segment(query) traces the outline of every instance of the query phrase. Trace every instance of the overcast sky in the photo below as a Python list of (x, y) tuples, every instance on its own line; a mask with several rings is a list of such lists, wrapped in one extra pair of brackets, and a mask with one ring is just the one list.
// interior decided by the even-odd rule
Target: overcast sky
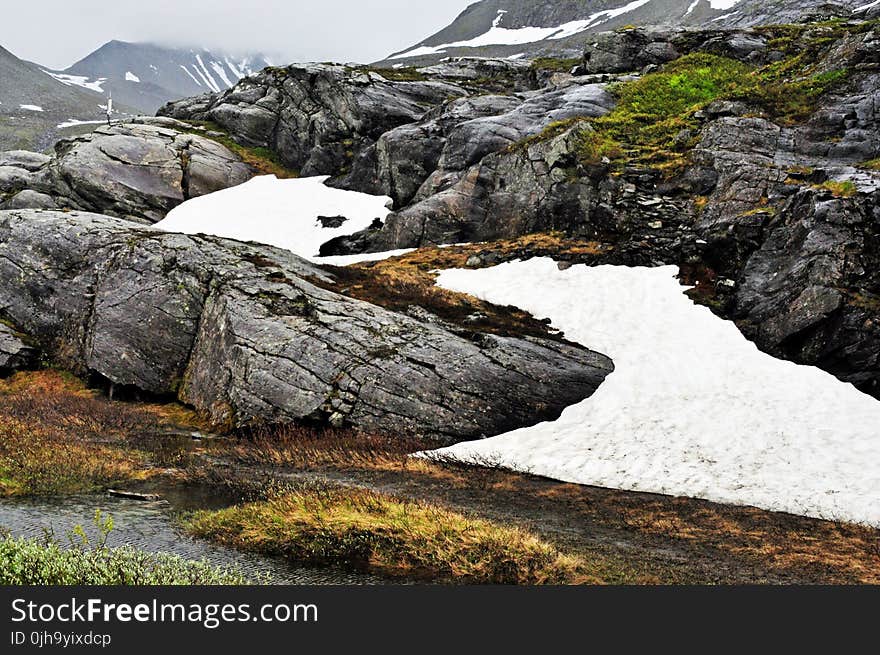
[(56, 69), (64, 69), (110, 40), (163, 42), (226, 49), (235, 52), (263, 51), (282, 60), (276, 63), (329, 60), (371, 62), (415, 43), (444, 27), (474, 0), (14, 0), (5, 0), (0, 28), (0, 44), (20, 57)]

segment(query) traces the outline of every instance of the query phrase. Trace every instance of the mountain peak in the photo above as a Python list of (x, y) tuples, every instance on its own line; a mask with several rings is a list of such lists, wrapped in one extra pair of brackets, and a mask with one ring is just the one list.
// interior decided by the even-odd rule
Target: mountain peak
[(535, 4), (529, 0), (482, 0), (467, 7), (449, 26), (405, 50), (391, 54), (382, 64), (427, 65), (446, 57), (465, 56), (503, 57), (517, 58), (527, 56), (579, 56), (589, 34), (632, 26), (650, 26), (704, 28), (725, 27), (740, 28), (763, 24), (797, 22), (806, 14), (820, 10), (837, 15), (846, 15), (864, 5), (867, 0), (838, 0), (833, 4), (818, 0), (781, 0), (771, 3), (760, 0), (594, 0), (590, 2), (571, 0), (552, 0)]
[(113, 94), (114, 98), (143, 112), (152, 114), (168, 101), (205, 93), (222, 91), (232, 87), (241, 79), (269, 65), (268, 59), (259, 54), (234, 56), (224, 52), (191, 46), (175, 47), (152, 43), (139, 43), (111, 40), (61, 73), (65, 80), (91, 89)]

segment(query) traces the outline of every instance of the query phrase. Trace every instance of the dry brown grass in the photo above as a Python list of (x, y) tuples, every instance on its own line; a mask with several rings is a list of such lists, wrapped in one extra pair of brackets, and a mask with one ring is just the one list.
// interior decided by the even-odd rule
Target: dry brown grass
[(200, 512), (187, 521), (188, 530), (199, 536), (212, 538), (228, 545), (257, 552), (281, 555), (298, 564), (334, 565), (388, 576), (475, 584), (584, 584), (597, 582), (585, 572), (587, 566), (579, 558), (564, 554), (550, 544), (524, 530), (466, 516), (434, 504), (398, 498), (358, 489), (330, 489), (282, 493), (266, 500), (215, 512)]
[(588, 261), (608, 253), (611, 247), (595, 242), (568, 239), (557, 233), (540, 233), (506, 241), (439, 248), (423, 248), (408, 254), (376, 262), (369, 262), (347, 267), (326, 267), (337, 278), (334, 285), (314, 281), (332, 290), (396, 311), (405, 311), (414, 306), (422, 307), (439, 317), (468, 331), (483, 332), (507, 336), (523, 335), (560, 339), (560, 335), (549, 328), (547, 322), (538, 320), (527, 313), (514, 307), (500, 307), (465, 294), (450, 291), (436, 287), (436, 271), (453, 268), (478, 268), (516, 259), (549, 256), (562, 260)]
[(154, 405), (137, 406), (109, 400), (90, 390), (75, 377), (53, 370), (19, 373), (8, 379), (0, 380), (0, 494), (37, 494), (44, 495), (83, 492), (149, 476), (153, 473), (152, 463), (168, 464), (174, 459), (161, 435), (178, 419), (188, 418), (190, 413), (173, 407)]

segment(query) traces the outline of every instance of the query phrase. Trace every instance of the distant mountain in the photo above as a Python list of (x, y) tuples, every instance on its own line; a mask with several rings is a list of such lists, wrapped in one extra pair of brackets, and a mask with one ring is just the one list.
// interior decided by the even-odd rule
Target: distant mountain
[(591, 33), (612, 30), (627, 26), (726, 27), (743, 27), (794, 22), (807, 14), (847, 15), (852, 11), (873, 5), (867, 0), (838, 0), (834, 3), (811, 0), (673, 0), (551, 0), (540, 2), (529, 0), (482, 0), (470, 6), (448, 27), (407, 49), (390, 56), (380, 64), (428, 65), (446, 57), (459, 56), (483, 56), (516, 58), (546, 55), (555, 56), (579, 56), (583, 51), (585, 38)]
[(170, 48), (152, 44), (111, 41), (64, 71), (52, 74), (65, 84), (76, 85), (106, 94), (111, 93), (115, 101), (134, 107), (144, 113), (152, 114), (166, 102), (209, 92), (215, 92), (229, 89), (242, 78), (270, 65), (266, 57), (261, 55), (237, 57), (222, 52), (200, 49)]
[[(105, 120), (105, 96), (93, 90), (67, 85), (52, 77), (36, 64), (22, 60), (0, 46), (0, 150), (17, 149), (43, 150), (52, 146), (59, 137), (72, 134), (86, 126)], [(121, 103), (116, 106), (123, 114), (135, 112)]]

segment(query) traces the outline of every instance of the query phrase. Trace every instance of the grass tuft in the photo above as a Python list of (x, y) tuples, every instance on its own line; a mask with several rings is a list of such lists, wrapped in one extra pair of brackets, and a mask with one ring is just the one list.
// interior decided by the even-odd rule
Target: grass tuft
[(854, 196), (858, 193), (858, 187), (851, 181), (848, 180), (844, 181), (827, 181), (821, 184), (814, 185), (815, 189), (827, 191), (837, 198), (850, 198)]
[(427, 503), (397, 499), (369, 491), (332, 489), (284, 493), (270, 499), (215, 512), (200, 512), (187, 519), (186, 526), (193, 534), (246, 550), (283, 556), (295, 563), (367, 571), (387, 576), (472, 584), (576, 584), (595, 581), (585, 575), (583, 561), (565, 554), (528, 532), (473, 518)]

